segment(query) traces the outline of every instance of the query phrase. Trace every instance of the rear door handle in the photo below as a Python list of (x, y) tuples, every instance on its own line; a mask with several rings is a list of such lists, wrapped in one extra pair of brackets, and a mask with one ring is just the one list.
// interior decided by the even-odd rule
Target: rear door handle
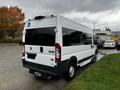
[(40, 52), (43, 53), (43, 47), (40, 47)]

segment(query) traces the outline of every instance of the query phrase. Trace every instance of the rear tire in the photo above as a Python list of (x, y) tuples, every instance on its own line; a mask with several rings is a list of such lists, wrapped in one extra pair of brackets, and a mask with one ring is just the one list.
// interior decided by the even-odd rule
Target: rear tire
[(35, 71), (31, 69), (29, 69), (29, 73), (34, 74)]
[(98, 52), (96, 52), (92, 60), (92, 63), (96, 62), (98, 57)]
[(75, 74), (75, 64), (74, 63), (70, 63), (68, 67), (68, 69), (66, 73), (65, 74), (65, 79), (68, 80), (72, 80), (74, 78)]

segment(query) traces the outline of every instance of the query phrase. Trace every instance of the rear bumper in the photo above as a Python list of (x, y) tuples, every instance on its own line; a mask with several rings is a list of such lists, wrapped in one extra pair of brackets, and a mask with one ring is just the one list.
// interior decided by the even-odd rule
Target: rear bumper
[(22, 59), (23, 66), (30, 69), (35, 71), (38, 72), (42, 73), (43, 74), (55, 75), (60, 76), (67, 70), (67, 65), (66, 67), (67, 63), (67, 60), (65, 60), (65, 61), (58, 64), (57, 66), (53, 67), (43, 65), (30, 62), (29, 62), (24, 59)]

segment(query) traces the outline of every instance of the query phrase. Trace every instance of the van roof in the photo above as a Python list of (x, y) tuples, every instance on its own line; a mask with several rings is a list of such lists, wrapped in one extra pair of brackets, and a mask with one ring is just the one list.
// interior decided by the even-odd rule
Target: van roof
[(27, 21), (25, 25), (25, 29), (35, 28), (48, 27), (53, 27), (59, 25), (62, 27), (68, 28), (76, 30), (81, 31), (88, 33), (93, 34), (93, 33), (92, 29), (84, 25), (73, 21), (69, 19), (62, 16), (46, 16), (42, 18), (41, 17), (41, 16), (38, 16), (36, 17), (39, 18), (40, 17), (41, 19), (32, 19)]

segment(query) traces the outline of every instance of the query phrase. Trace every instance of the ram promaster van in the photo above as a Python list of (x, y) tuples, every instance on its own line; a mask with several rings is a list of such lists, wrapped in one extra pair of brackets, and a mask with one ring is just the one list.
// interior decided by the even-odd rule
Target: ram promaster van
[(93, 33), (91, 29), (86, 26), (76, 23), (68, 19), (61, 16), (56, 16), (50, 15), (52, 16), (37, 16), (33, 19), (26, 22), (25, 27), (23, 32), (23, 36), (22, 40), (23, 44), (23, 53), (22, 58), (23, 66), (29, 69), (29, 72), (35, 75), (36, 76), (49, 76), (47, 77), (56, 76), (65, 76), (68, 80), (73, 79), (75, 72), (76, 67), (79, 66), (81, 67), (91, 62), (95, 62), (97, 58), (98, 54), (98, 52), (95, 45), (93, 43)]

